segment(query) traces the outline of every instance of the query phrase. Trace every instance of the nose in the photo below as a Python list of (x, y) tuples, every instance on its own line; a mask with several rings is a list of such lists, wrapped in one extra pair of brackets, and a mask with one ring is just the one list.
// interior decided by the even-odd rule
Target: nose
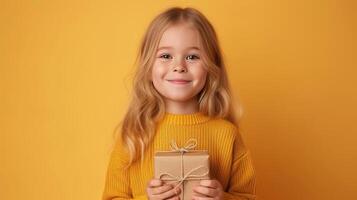
[(174, 72), (177, 72), (182, 73), (187, 71), (186, 68), (182, 67), (175, 67), (174, 70)]
[(187, 72), (187, 69), (184, 62), (180, 62), (180, 61), (176, 63), (175, 64), (175, 65), (173, 69), (174, 72), (178, 72), (180, 73)]

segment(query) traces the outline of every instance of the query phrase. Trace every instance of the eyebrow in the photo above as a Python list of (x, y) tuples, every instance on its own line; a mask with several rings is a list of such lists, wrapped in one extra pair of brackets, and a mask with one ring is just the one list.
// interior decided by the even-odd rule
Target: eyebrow
[[(173, 49), (173, 47), (169, 46), (164, 46), (160, 47), (156, 50), (158, 51), (164, 49)], [(200, 49), (200, 48), (196, 46), (190, 46), (192, 47), (187, 47), (186, 50), (191, 49), (201, 50)]]

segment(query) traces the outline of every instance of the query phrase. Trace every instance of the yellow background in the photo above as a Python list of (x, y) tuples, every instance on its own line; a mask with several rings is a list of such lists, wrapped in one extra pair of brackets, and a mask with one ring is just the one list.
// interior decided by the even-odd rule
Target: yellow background
[(2, 0), (0, 4), (0, 121), (0, 199), (13, 200), (23, 199), (34, 200), (90, 200), (100, 199), (103, 187), (114, 127), (126, 109), (134, 60), (141, 37), (152, 18), (169, 6), (192, 6), (202, 11), (215, 26), (221, 43), (235, 95), (241, 99), (244, 109), (244, 116), (242, 120), (243, 136), (252, 152), (258, 178), (258, 199), (277, 200), (357, 199), (356, 189), (357, 183), (356, 168), (357, 149), (356, 92), (356, 18), (356, 3), (345, 1), (274, 0), (200, 1), (39, 1), (10, 1)]

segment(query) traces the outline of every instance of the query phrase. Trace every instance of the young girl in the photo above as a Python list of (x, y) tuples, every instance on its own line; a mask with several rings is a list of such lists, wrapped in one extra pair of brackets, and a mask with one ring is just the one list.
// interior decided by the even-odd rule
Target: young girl
[(120, 127), (120, 134), (116, 141), (109, 163), (102, 200), (144, 199), (157, 200), (166, 199), (179, 200), (180, 188), (164, 183), (160, 180), (153, 178), (153, 159), (155, 151), (168, 151), (172, 140), (176, 141), (177, 145), (183, 147), (189, 139), (195, 138), (197, 142), (195, 150), (208, 150), (210, 157), (210, 180), (202, 180), (199, 185), (193, 188), (193, 199), (201, 200), (205, 199), (212, 200), (235, 199), (239, 200), (256, 198), (255, 188), (256, 182), (255, 173), (249, 149), (245, 146), (239, 131), (234, 115), (234, 110), (226, 72), (215, 30), (207, 19), (196, 9), (175, 7), (165, 11), (156, 17), (149, 26), (141, 44), (140, 51), (138, 57), (138, 67), (134, 79), (133, 96), (129, 107)]

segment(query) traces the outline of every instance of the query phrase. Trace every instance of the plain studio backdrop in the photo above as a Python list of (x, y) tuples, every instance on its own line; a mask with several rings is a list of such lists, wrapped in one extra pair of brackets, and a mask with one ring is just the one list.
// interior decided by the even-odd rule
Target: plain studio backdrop
[(239, 98), (244, 108), (244, 114), (241, 122), (244, 140), (251, 150), (257, 174), (257, 186), (258, 200), (321, 200), (356, 199), (357, 140), (356, 41), (356, 5), (353, 1), (303, 0), (266, 0), (172, 1), (89, 1), (37, 0), (19, 1), (1, 0), (0, 7), (0, 199), (7, 200), (25, 199), (30, 200), (100, 200), (104, 184), (114, 128), (123, 115), (129, 100), (134, 61), (140, 40), (149, 22), (160, 12), (171, 6), (192, 6), (203, 12), (216, 28), (222, 47), (235, 97)]

